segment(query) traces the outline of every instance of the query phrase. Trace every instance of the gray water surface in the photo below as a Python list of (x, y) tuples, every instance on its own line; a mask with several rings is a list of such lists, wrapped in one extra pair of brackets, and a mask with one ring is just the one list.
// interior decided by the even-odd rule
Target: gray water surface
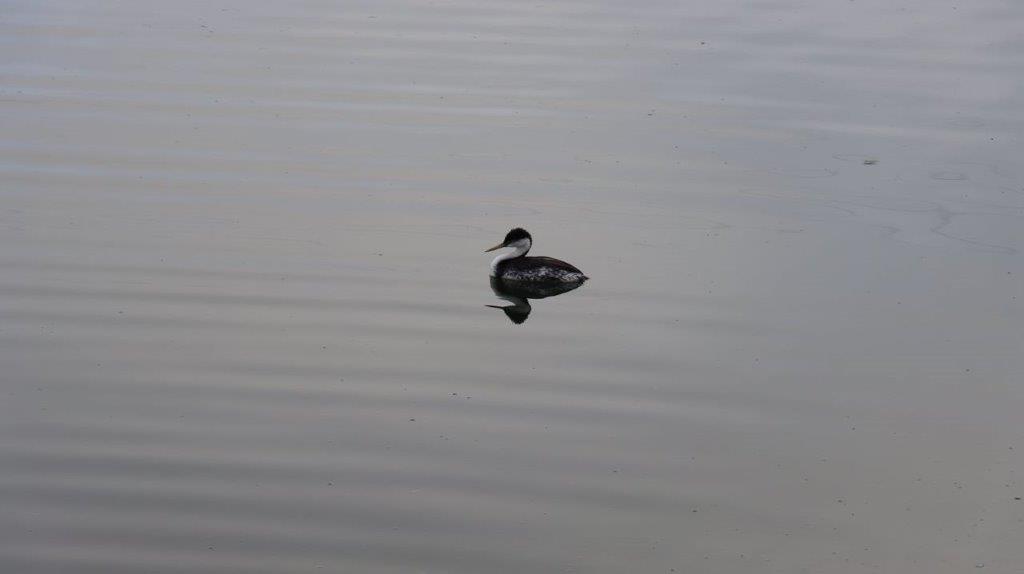
[[(586, 2), (582, 1), (134, 2), (6, 0), (0, 8), (0, 571), (14, 573), (721, 573), (1019, 573), (1024, 560), (1024, 388), (1024, 165), (1024, 4), (1015, 0)], [(577, 291), (531, 302), (528, 321), (510, 322), (487, 280), (488, 248), (515, 225), (531, 230), (536, 254), (565, 258), (593, 278)]]

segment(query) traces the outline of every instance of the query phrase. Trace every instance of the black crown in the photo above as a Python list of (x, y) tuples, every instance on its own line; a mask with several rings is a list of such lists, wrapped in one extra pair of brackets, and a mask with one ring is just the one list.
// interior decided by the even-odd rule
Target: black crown
[(504, 240), (504, 244), (507, 245), (520, 240), (525, 239), (529, 239), (532, 243), (532, 238), (530, 234), (524, 229), (517, 227), (508, 232)]

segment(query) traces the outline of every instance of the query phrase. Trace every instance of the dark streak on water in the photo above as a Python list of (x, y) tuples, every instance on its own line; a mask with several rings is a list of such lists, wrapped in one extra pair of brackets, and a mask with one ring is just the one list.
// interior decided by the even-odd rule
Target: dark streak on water
[[(1022, 549), (1022, 315), (1024, 5), (1017, 1), (695, 2), (45, 2), (12, 0), (0, 13), (0, 571), (14, 573), (194, 573), (801, 572), (1020, 572)], [(482, 252), (515, 224), (533, 231), (537, 253), (566, 258), (594, 278), (580, 290), (532, 302), (529, 321), (517, 326), (495, 309)]]

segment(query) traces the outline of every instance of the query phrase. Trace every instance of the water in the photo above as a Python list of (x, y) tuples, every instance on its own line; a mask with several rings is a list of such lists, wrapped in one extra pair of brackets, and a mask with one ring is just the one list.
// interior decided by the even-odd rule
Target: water
[[(6, 2), (0, 12), (0, 111), (0, 570), (23, 573), (302, 573), (697, 572), (701, 573), (1018, 572), (1024, 560), (1022, 333), (1024, 5), (1014, 0), (943, 4), (930, 1), (470, 2)], [(516, 325), (488, 284), (485, 249), (518, 224), (534, 233), (534, 253), (567, 259), (593, 278), (579, 290), (530, 302), (528, 320)]]

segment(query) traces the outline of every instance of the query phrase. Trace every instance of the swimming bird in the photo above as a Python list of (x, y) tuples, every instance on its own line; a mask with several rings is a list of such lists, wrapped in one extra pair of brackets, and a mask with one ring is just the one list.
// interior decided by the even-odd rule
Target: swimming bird
[(523, 228), (514, 228), (507, 234), (502, 242), (486, 250), (488, 252), (503, 248), (512, 248), (511, 252), (499, 255), (491, 263), (490, 276), (506, 281), (579, 283), (589, 279), (581, 270), (566, 262), (548, 257), (525, 257), (532, 246), (532, 236)]

